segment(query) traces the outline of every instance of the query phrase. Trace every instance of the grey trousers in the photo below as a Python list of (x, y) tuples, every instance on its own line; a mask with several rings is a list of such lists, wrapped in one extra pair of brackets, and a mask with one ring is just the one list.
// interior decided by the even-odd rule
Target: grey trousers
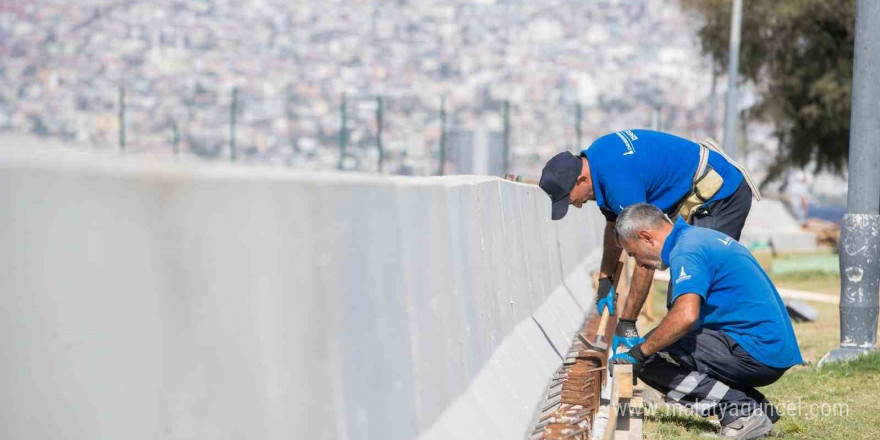
[(776, 410), (755, 387), (770, 385), (780, 378), (787, 368), (780, 369), (767, 366), (753, 358), (734, 340), (722, 331), (701, 329), (687, 335), (672, 345), (648, 358), (644, 363), (639, 373), (639, 378), (653, 388), (665, 394), (668, 399), (690, 407), (703, 416), (718, 415), (723, 425), (748, 415), (760, 405), (768, 416), (776, 417)]

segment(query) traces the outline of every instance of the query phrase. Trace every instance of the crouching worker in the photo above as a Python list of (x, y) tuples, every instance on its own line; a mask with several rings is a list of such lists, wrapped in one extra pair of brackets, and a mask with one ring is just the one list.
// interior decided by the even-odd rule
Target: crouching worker
[(722, 437), (751, 440), (767, 434), (779, 416), (775, 409), (756, 388), (772, 384), (789, 368), (803, 361), (785, 306), (772, 282), (751, 254), (735, 240), (717, 231), (689, 225), (679, 218), (674, 224), (655, 206), (643, 203), (629, 206), (618, 216), (614, 232), (619, 245), (642, 266), (653, 269), (668, 266), (672, 280), (672, 307), (661, 323), (633, 348), (612, 357), (611, 363), (632, 363), (634, 374), (645, 383), (666, 395), (667, 399), (690, 407), (703, 416), (718, 415), (722, 426)]

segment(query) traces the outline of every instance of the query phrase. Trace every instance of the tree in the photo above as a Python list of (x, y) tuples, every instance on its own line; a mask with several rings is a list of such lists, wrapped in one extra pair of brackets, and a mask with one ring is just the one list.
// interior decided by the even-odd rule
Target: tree
[[(854, 46), (855, 0), (743, 0), (740, 76), (757, 83), (762, 100), (751, 116), (773, 122), (780, 147), (776, 160), (763, 184), (778, 177), (786, 165), (804, 166), (814, 161), (816, 171), (825, 170), (840, 173), (845, 168), (848, 153)], [(716, 72), (724, 72), (728, 53), (731, 15), (731, 1), (707, 0), (681, 0), (684, 9), (701, 15), (705, 21), (698, 32), (703, 52), (712, 58)]]

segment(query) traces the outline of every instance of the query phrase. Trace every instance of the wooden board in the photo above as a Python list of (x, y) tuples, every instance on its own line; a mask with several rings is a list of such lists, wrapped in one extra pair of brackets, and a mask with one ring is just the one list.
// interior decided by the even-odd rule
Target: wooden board
[[(603, 435), (603, 440), (611, 440), (615, 438), (615, 432), (617, 428), (618, 408), (623, 397), (625, 404), (632, 396), (632, 380), (633, 374), (632, 369), (632, 365), (624, 364), (614, 365), (614, 373), (611, 384), (612, 389), (610, 402), (608, 408), (608, 422)], [(628, 395), (622, 396), (623, 393), (628, 393)], [(622, 385), (627, 383), (627, 387)]]

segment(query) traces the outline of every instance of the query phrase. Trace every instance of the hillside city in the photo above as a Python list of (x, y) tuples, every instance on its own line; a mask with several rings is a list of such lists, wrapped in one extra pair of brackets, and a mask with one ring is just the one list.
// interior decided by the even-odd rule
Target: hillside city
[[(383, 172), (429, 175), (438, 171), (442, 105), (446, 117), (447, 173), (500, 173), (497, 159), (505, 131), (504, 103), (509, 101), (510, 172), (536, 173), (545, 159), (559, 150), (584, 148), (598, 135), (621, 129), (658, 127), (689, 138), (720, 137), (725, 76), (718, 76), (716, 99), (712, 100), (713, 79), (709, 60), (701, 55), (695, 35), (696, 19), (680, 11), (676, 1), (646, 0), (471, 0), (415, 1), (329, 0), (325, 2), (264, 0), (243, 3), (229, 0), (197, 1), (45, 1), (3, 0), (0, 4), (0, 132), (27, 133), (109, 151), (120, 146), (120, 97), (124, 89), (126, 150), (140, 154), (171, 155), (173, 150), (208, 158), (229, 158), (232, 116), (239, 161), (279, 163), (306, 169), (334, 169), (339, 165), (342, 100), (345, 95), (346, 169), (377, 171), (377, 98), (382, 99), (382, 142), (385, 152)], [(582, 115), (579, 147), (577, 115)]]

